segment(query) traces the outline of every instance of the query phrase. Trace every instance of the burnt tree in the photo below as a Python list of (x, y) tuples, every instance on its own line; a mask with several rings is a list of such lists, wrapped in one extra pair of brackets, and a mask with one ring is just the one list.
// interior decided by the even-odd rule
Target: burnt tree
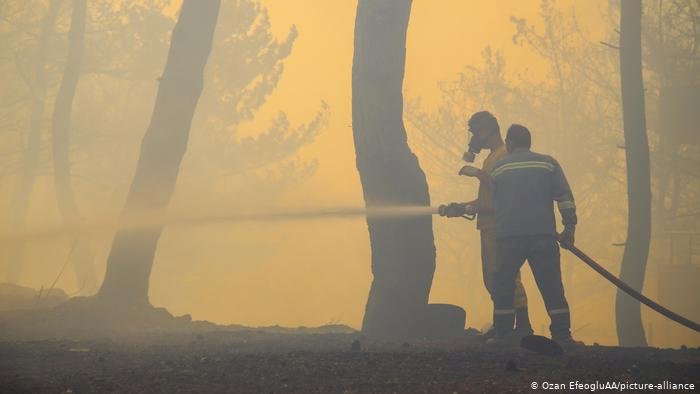
[[(70, 132), (72, 108), (80, 76), (83, 59), (86, 17), (86, 0), (73, 0), (72, 7), (71, 25), (68, 35), (69, 44), (66, 64), (60, 86), (55, 99), (51, 127), (52, 154), (54, 169), (54, 182), (58, 206), (64, 221), (68, 226), (77, 224), (80, 217), (71, 180), (70, 149)], [(78, 283), (82, 290), (89, 293), (94, 291), (96, 286), (96, 280), (93, 262), (93, 256), (89, 236), (79, 234), (75, 240), (76, 244), (71, 257)]]
[[(42, 20), (37, 39), (33, 62), (33, 77), (29, 83), (31, 90), (31, 111), (25, 144), (22, 148), (20, 163), (16, 178), (16, 188), (14, 193), (10, 218), (10, 224), (15, 231), (21, 231), (25, 225), (36, 178), (40, 165), (41, 137), (47, 91), (47, 59), (56, 22), (60, 9), (60, 0), (50, 0), (46, 14)], [(7, 257), (8, 269), (7, 280), (12, 283), (16, 283), (20, 274), (23, 257), (23, 242), (18, 242), (7, 246)]]
[[(352, 75), (352, 122), (357, 165), (362, 185), (365, 203), (368, 208), (384, 205), (409, 205), (430, 206), (430, 200), (426, 178), (408, 144), (403, 119), (403, 96), (402, 91), (406, 52), (406, 35), (412, 1), (402, 0), (390, 0), (384, 1), (360, 0), (357, 7)], [(367, 221), (371, 245), (373, 277), (362, 327), (364, 332), (375, 335), (420, 335), (425, 333), (425, 324), (429, 294), (435, 269), (435, 250), (431, 216), (391, 218), (368, 217)]]
[[(638, 291), (642, 291), (649, 249), (651, 226), (651, 195), (649, 151), (646, 127), (641, 55), (641, 27), (642, 5), (639, 0), (621, 0), (620, 29), (620, 69), (627, 176), (628, 202), (628, 224), (627, 237), (621, 267), (620, 278)], [(620, 346), (647, 346), (641, 317), (640, 302), (618, 289), (616, 299), (616, 326)]]
[[(142, 141), (140, 156), (123, 212), (124, 216), (143, 213), (158, 213), (166, 208), (173, 193), (181, 161), (186, 150), (193, 115), (203, 88), (203, 72), (212, 47), (212, 41), (220, 6), (220, 0), (184, 0), (177, 24), (174, 28), (165, 69), (162, 75), (150, 124)], [(162, 227), (155, 226), (147, 228), (121, 229), (116, 233), (108, 259), (105, 279), (98, 294), (99, 300), (129, 306), (144, 306), (149, 304), (148, 297), (149, 281), (155, 253)]]

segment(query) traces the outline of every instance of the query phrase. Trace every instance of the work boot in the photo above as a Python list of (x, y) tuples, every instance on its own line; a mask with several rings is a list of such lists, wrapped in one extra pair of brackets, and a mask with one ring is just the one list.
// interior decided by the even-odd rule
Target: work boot
[(518, 347), (520, 342), (521, 337), (516, 334), (514, 330), (511, 330), (505, 333), (494, 330), (494, 335), (486, 340), (486, 345), (496, 347), (500, 346), (509, 347)]
[(569, 336), (556, 336), (552, 338), (555, 341), (563, 347), (568, 348), (578, 347), (582, 347), (585, 346), (585, 342), (575, 340), (571, 335), (567, 335)]
[(486, 340), (486, 344), (490, 346), (501, 346), (516, 347), (520, 345), (520, 337), (513, 329), (507, 330), (502, 330), (493, 328), (488, 332), (492, 332), (491, 337)]

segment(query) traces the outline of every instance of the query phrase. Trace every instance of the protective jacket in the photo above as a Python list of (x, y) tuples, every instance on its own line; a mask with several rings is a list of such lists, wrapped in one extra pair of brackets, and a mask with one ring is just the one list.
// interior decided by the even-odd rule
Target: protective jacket
[[(480, 182), (478, 192), (478, 205), (479, 211), (477, 217), (477, 229), (481, 230), (488, 229), (493, 229), (495, 226), (495, 220), (492, 197), (491, 182)], [(496, 163), (508, 154), (505, 143), (497, 148), (492, 150), (482, 165), (482, 170), (489, 174), (492, 172)]]
[(517, 148), (496, 163), (491, 175), (495, 220), (495, 235), (497, 239), (519, 236), (536, 235), (549, 235), (556, 236), (556, 230), (553, 203), (556, 200), (565, 226), (575, 226), (577, 220), (573, 195), (562, 169), (558, 162), (550, 156), (537, 153), (525, 148)]

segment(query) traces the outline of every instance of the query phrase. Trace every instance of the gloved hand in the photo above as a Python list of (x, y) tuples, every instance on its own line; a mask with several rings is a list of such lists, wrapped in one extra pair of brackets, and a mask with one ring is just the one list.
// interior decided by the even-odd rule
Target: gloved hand
[(459, 175), (473, 177), (480, 177), (483, 172), (482, 170), (473, 166), (468, 165), (464, 165), (460, 170), (458, 174)]
[(474, 204), (464, 204), (464, 214), (467, 215), (476, 215), (477, 213), (477, 206)]
[(441, 216), (450, 217), (460, 217), (466, 213), (465, 204), (453, 202), (447, 205), (440, 205), (438, 208), (438, 212)]
[(564, 230), (558, 234), (558, 239), (562, 247), (569, 250), (569, 246), (573, 246), (575, 242), (575, 226), (565, 226)]

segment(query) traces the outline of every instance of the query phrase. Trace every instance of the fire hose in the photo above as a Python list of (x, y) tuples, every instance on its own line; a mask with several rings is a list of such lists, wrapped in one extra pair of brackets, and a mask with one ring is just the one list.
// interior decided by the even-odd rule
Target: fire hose
[(598, 263), (576, 247), (572, 245), (562, 246), (567, 249), (599, 274), (612, 283), (621, 290), (665, 317), (695, 331), (700, 333), (700, 324), (697, 323), (670, 310), (650, 299), (634, 289), (604, 268)]

